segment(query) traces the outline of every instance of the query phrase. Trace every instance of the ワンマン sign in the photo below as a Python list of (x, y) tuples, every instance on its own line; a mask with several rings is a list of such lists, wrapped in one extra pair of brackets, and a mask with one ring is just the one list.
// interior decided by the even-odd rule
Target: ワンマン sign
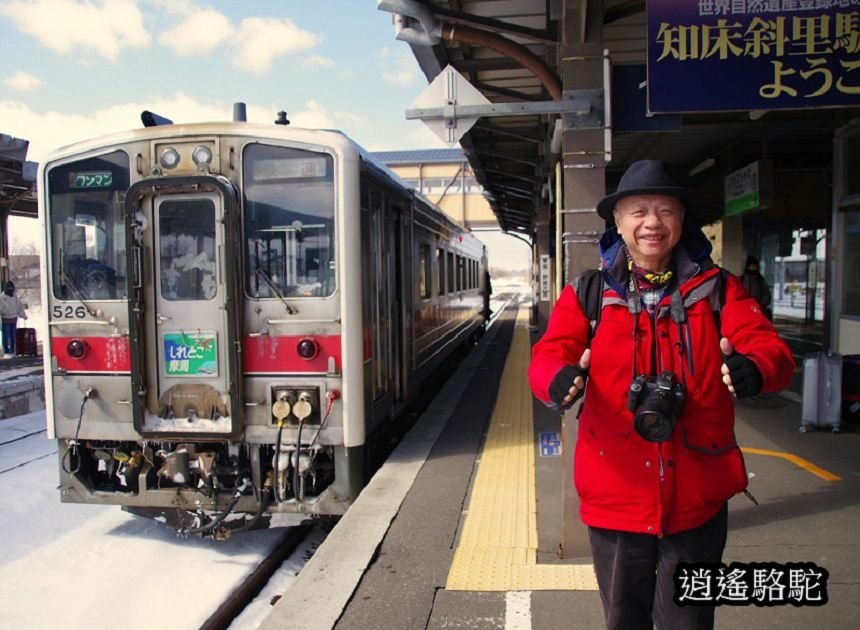
[(860, 104), (860, 0), (648, 0), (647, 6), (648, 66), (648, 104), (650, 112), (679, 112), (848, 106)]

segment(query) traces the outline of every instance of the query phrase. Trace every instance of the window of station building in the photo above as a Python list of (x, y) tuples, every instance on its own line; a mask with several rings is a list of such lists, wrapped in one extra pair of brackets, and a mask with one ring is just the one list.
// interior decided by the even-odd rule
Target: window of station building
[(432, 263), (429, 243), (419, 243), (419, 280), (418, 284), (420, 297), (426, 299), (431, 297)]
[(447, 271), (447, 288), (449, 293), (453, 293), (456, 289), (455, 284), (455, 255), (451, 252), (447, 252), (447, 263), (446, 267)]
[(482, 186), (480, 185), (475, 177), (465, 177), (465, 192), (470, 193), (481, 193), (483, 190)]
[(445, 271), (445, 262), (446, 258), (445, 254), (445, 250), (441, 248), (437, 248), (436, 253), (437, 251), (438, 283), (438, 295), (445, 295), (445, 280), (446, 276)]
[(846, 138), (845, 145), (845, 172), (847, 180), (845, 186), (845, 195), (851, 197), (860, 194), (860, 133), (856, 133)]
[(852, 211), (844, 213), (844, 243), (843, 250), (844, 254), (842, 291), (843, 291), (842, 301), (843, 307), (841, 315), (860, 318), (860, 211)]

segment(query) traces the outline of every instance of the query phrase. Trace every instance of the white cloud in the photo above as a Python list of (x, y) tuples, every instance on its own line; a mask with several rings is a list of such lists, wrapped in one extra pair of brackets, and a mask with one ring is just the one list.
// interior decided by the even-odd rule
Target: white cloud
[[(161, 9), (168, 15), (180, 19), (179, 23), (159, 37), (159, 42), (175, 51), (180, 56), (207, 53), (219, 46), (226, 46), (231, 52), (234, 66), (249, 73), (259, 75), (267, 73), (276, 59), (282, 56), (311, 50), (321, 43), (321, 36), (301, 28), (289, 19), (262, 17), (245, 18), (235, 26), (226, 15), (215, 8), (198, 6), (194, 0), (148, 0), (152, 5)], [(332, 59), (316, 54), (303, 58), (304, 63), (312, 67), (329, 68), (336, 66)]]
[(441, 148), (449, 148), (447, 144), (425, 125), (416, 121), (404, 121), (396, 134), (390, 134), (378, 138), (374, 135), (374, 141), (369, 143), (366, 148), (371, 151), (386, 151), (420, 149)]
[[(27, 159), (39, 162), (55, 149), (70, 144), (99, 136), (141, 127), (140, 114), (143, 110), (149, 110), (170, 119), (175, 123), (188, 123), (212, 121), (228, 121), (232, 119), (232, 102), (203, 102), (182, 92), (139, 102), (128, 102), (97, 110), (88, 115), (71, 114), (57, 111), (37, 111), (18, 101), (0, 100), (0, 120), (9, 122), (2, 132), (30, 141)], [(337, 129), (345, 123), (356, 126), (366, 122), (363, 118), (347, 112), (329, 113), (321, 103), (309, 99), (301, 110), (287, 112), (293, 127)], [(272, 124), (278, 111), (276, 106), (248, 104), (247, 119), (251, 123)]]
[(385, 81), (393, 85), (400, 86), (408, 86), (413, 84), (417, 80), (419, 75), (415, 60), (411, 55), (405, 52), (395, 51), (387, 47), (384, 47), (377, 52), (377, 59)]
[[(228, 121), (232, 119), (232, 101), (203, 101), (180, 92), (174, 94), (121, 103), (82, 115), (57, 111), (35, 110), (22, 102), (10, 100), (0, 100), (0, 120), (4, 121), (3, 132), (30, 141), (27, 160), (42, 162), (50, 152), (62, 146), (95, 137), (141, 127), (140, 114), (143, 110), (149, 110), (179, 123), (214, 121)], [(296, 110), (289, 110), (288, 115), (293, 127), (327, 129), (340, 129), (371, 151), (442, 147), (447, 146), (421, 123), (404, 121), (380, 124), (378, 119), (361, 115), (342, 109), (331, 111), (318, 101), (308, 100)], [(247, 116), (249, 122), (267, 125), (274, 123), (278, 105), (248, 103)]]
[(235, 29), (228, 18), (223, 13), (211, 8), (197, 9), (192, 7), (184, 13), (183, 18), (179, 24), (168, 30), (159, 37), (159, 43), (172, 48), (180, 57), (209, 52), (231, 38), (235, 33)]
[(308, 66), (320, 68), (332, 68), (335, 66), (335, 62), (331, 59), (327, 57), (320, 55), (314, 54), (304, 58), (304, 61)]
[[(176, 122), (226, 121), (232, 119), (232, 104), (204, 103), (181, 93), (172, 96), (162, 97), (147, 101), (120, 104), (92, 112), (88, 115), (71, 114), (57, 111), (36, 111), (22, 103), (8, 100), (0, 101), (0, 120), (6, 121), (4, 132), (30, 141), (27, 160), (43, 161), (50, 152), (59, 147), (90, 138), (121, 131), (141, 127), (140, 114), (142, 110), (151, 110)], [(266, 118), (270, 121), (275, 118), (270, 111)]]
[(22, 71), (17, 71), (16, 73), (3, 79), (3, 84), (12, 90), (25, 92), (34, 90), (43, 84), (43, 81), (38, 77)]
[(255, 17), (242, 19), (236, 39), (238, 50), (234, 63), (238, 68), (254, 74), (265, 74), (277, 58), (283, 55), (306, 51), (315, 47), (321, 41), (318, 35), (300, 28), (290, 19), (263, 18)]
[(171, 15), (185, 16), (199, 10), (199, 8), (193, 0), (148, 0), (148, 4), (157, 7)]
[(314, 100), (309, 100), (304, 104), (304, 109), (297, 112), (288, 112), (288, 117), (293, 125), (297, 127), (313, 129), (331, 129), (337, 126), (333, 117), (328, 113), (323, 105)]
[(0, 14), (5, 15), (22, 32), (38, 40), (42, 45), (63, 54), (79, 50), (94, 52), (109, 60), (115, 60), (123, 48), (145, 48), (151, 43), (151, 35), (145, 28), (142, 14), (135, 0), (103, 0), (96, 2), (88, 0), (13, 0), (0, 4)]

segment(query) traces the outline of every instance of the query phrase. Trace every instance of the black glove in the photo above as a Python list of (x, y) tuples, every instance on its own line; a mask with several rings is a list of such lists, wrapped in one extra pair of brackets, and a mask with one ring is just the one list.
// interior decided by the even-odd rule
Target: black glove
[(587, 369), (584, 369), (577, 365), (568, 365), (561, 369), (552, 380), (549, 389), (549, 394), (552, 401), (557, 405), (563, 408), (568, 408), (582, 396), (584, 392), (584, 388), (578, 392), (574, 398), (569, 403), (564, 403), (563, 399), (569, 395), (569, 391), (576, 377), (581, 375), (585, 380), (587, 377)]
[(729, 373), (736, 398), (740, 399), (754, 396), (760, 393), (763, 387), (763, 378), (756, 364), (746, 356), (738, 353), (734, 353), (724, 358), (724, 362), (729, 369)]

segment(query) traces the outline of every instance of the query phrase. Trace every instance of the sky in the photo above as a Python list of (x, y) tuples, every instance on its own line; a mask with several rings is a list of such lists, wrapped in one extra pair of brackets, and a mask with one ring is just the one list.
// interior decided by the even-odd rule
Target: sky
[[(428, 84), (407, 44), (395, 40), (390, 13), (376, 10), (376, 0), (223, 0), (0, 0), (0, 132), (29, 140), (28, 160), (39, 162), (54, 149), (79, 140), (140, 126), (140, 111), (151, 110), (178, 123), (232, 119), (233, 102), (246, 102), (249, 122), (271, 123), (279, 110), (286, 110), (293, 126), (340, 129), (370, 151), (445, 147), (444, 143), (419, 121), (406, 121), (404, 112)], [(481, 234), (495, 259), (528, 265), (528, 247), (512, 238)], [(10, 226), (13, 243), (34, 239), (30, 226), (19, 220)]]

